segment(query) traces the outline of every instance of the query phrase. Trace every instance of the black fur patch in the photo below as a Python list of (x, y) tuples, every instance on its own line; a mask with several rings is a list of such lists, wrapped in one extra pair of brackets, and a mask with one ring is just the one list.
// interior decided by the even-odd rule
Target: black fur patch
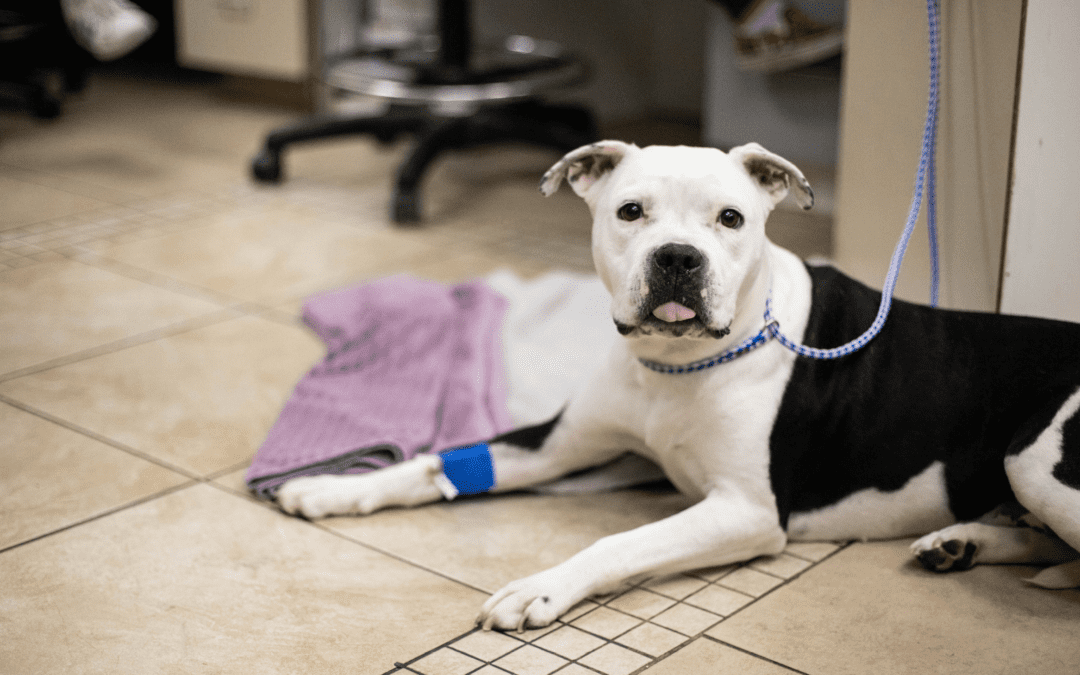
[(949, 559), (943, 551), (936, 548), (921, 552), (917, 555), (917, 559), (924, 568), (933, 571), (945, 571), (949, 569), (946, 564)]
[(494, 438), (488, 443), (503, 443), (531, 450), (538, 450), (543, 444), (561, 417), (561, 410), (552, 420), (536, 425), (515, 429)]
[[(771, 478), (784, 528), (792, 512), (808, 511), (833, 504), (856, 491), (868, 488), (894, 492), (936, 460), (943, 462), (950, 509), (958, 520), (975, 520), (1003, 502), (1016, 501), (1003, 470), (1006, 452), (1023, 450), (1022, 438), (1034, 438), (1049, 421), (1068, 395), (1080, 385), (1080, 325), (1040, 319), (932, 309), (895, 299), (883, 331), (860, 352), (828, 362), (798, 358), (771, 433)], [(812, 267), (812, 308), (803, 344), (824, 348), (839, 346), (857, 336), (873, 322), (881, 295), (830, 267)], [(1080, 443), (1066, 444), (1062, 474), (1079, 477)]]
[(752, 158), (745, 161), (744, 165), (749, 174), (771, 193), (788, 188), (790, 179), (786, 170), (765, 158)]
[(1054, 468), (1052, 474), (1054, 478), (1074, 489), (1080, 490), (1080, 410), (1064, 423), (1062, 429), (1062, 440), (1063, 454), (1062, 458)]
[(597, 154), (587, 155), (573, 162), (569, 171), (568, 181), (575, 182), (580, 179), (583, 175), (587, 175), (597, 178), (607, 172), (613, 170), (617, 163), (617, 159), (606, 153), (598, 152)]
[(971, 568), (974, 555), (977, 551), (977, 545), (972, 542), (966, 542), (959, 540), (951, 540), (941, 544), (940, 548), (933, 548), (918, 554), (917, 559), (925, 568), (937, 572), (964, 570)]

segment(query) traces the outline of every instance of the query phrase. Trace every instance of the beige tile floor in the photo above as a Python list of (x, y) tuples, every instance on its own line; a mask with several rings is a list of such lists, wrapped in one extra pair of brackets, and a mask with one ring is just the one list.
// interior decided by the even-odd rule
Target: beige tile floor
[[(421, 228), (395, 229), (385, 219), (389, 179), (402, 150), (351, 139), (297, 150), (287, 157), (288, 181), (279, 187), (257, 187), (246, 179), (246, 161), (265, 131), (291, 118), (290, 112), (237, 102), (216, 87), (99, 75), (60, 120), (45, 124), (14, 113), (0, 113), (0, 673), (418, 673), (424, 675), (699, 673), (1078, 673), (1080, 663), (1080, 593), (1033, 590), (1022, 583), (1028, 568), (998, 567), (939, 577), (912, 566), (903, 541), (867, 544), (793, 544), (779, 557), (659, 579), (584, 603), (547, 629), (518, 634), (476, 632), (471, 621), (486, 595), (507, 581), (557, 563), (597, 538), (663, 517), (687, 505), (675, 493), (638, 491), (592, 496), (510, 495), (312, 523), (288, 517), (246, 495), (242, 473), (297, 378), (321, 356), (321, 344), (295, 320), (305, 295), (397, 271), (451, 282), (507, 266), (526, 276), (552, 269), (590, 270), (587, 214), (569, 190), (543, 201), (534, 186), (553, 155), (515, 148), (467, 153), (441, 162), (425, 186), (427, 222)], [(829, 254), (828, 218), (778, 213), (770, 225), (773, 237), (805, 256)]]

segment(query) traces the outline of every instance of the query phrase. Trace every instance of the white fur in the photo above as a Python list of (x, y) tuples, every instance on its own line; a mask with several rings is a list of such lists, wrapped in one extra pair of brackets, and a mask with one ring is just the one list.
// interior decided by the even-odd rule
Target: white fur
[[(1080, 491), (1063, 484), (1052, 476), (1053, 469), (1062, 459), (1062, 429), (1066, 421), (1080, 413), (1080, 390), (1076, 390), (1056, 413), (1050, 424), (1029, 447), (1005, 460), (1005, 470), (1018, 501), (1043, 521), (1063, 540), (1076, 550), (1080, 550)], [(1080, 585), (1080, 564), (1073, 563), (1043, 571), (1031, 581), (1047, 587), (1072, 587)]]
[(1005, 470), (1019, 502), (1048, 524), (1060, 536), (1075, 545), (1080, 545), (1080, 492), (1061, 483), (1052, 476), (1053, 469), (1062, 460), (1062, 428), (1065, 422), (1080, 412), (1080, 391), (1076, 391), (1057, 412), (1049, 425), (1030, 446), (1018, 454), (1005, 459)]
[(940, 462), (934, 462), (922, 472), (911, 479), (899, 490), (887, 492), (874, 488), (860, 490), (829, 506), (809, 512), (793, 513), (789, 520), (788, 531), (790, 538), (798, 540), (862, 540), (894, 538), (925, 533), (942, 528), (956, 522), (948, 507), (944, 478), (944, 465)]
[(442, 494), (433, 478), (442, 471), (442, 462), (438, 456), (422, 455), (412, 460), (370, 473), (358, 475), (321, 475), (291, 479), (282, 485), (276, 496), (279, 506), (288, 513), (302, 515), (308, 518), (319, 518), (332, 515), (356, 514), (365, 515), (390, 506), (414, 506), (439, 500)]

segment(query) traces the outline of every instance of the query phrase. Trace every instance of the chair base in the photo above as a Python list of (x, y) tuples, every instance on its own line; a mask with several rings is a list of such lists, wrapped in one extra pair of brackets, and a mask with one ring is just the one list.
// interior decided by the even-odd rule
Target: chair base
[(256, 180), (274, 183), (282, 181), (282, 153), (287, 146), (304, 141), (350, 135), (371, 135), (381, 143), (391, 143), (403, 134), (414, 135), (415, 142), (397, 173), (390, 208), (392, 222), (402, 224), (419, 222), (422, 215), (420, 185), (424, 172), (441, 153), (498, 143), (518, 142), (566, 152), (597, 140), (597, 129), (592, 114), (582, 106), (549, 104), (538, 100), (527, 100), (504, 105), (486, 106), (467, 116), (441, 116), (424, 107), (391, 105), (383, 115), (372, 117), (314, 116), (270, 133), (260, 151), (252, 160), (251, 171)]

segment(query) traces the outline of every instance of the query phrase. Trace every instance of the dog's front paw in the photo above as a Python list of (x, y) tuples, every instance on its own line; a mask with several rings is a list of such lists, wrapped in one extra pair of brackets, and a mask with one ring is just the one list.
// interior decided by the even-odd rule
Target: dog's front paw
[(375, 507), (364, 496), (364, 491), (357, 476), (320, 475), (316, 476), (294, 478), (284, 483), (275, 495), (279, 506), (287, 513), (313, 519), (333, 515), (360, 514), (370, 513)]
[(952, 571), (970, 569), (974, 564), (974, 557), (978, 550), (978, 544), (963, 536), (963, 532), (958, 529), (947, 528), (923, 537), (913, 543), (910, 548), (918, 561), (927, 569), (938, 572)]
[(485, 630), (497, 629), (522, 631), (526, 628), (539, 628), (549, 625), (584, 597), (569, 591), (552, 569), (511, 583), (490, 597), (483, 607), (476, 622)]

